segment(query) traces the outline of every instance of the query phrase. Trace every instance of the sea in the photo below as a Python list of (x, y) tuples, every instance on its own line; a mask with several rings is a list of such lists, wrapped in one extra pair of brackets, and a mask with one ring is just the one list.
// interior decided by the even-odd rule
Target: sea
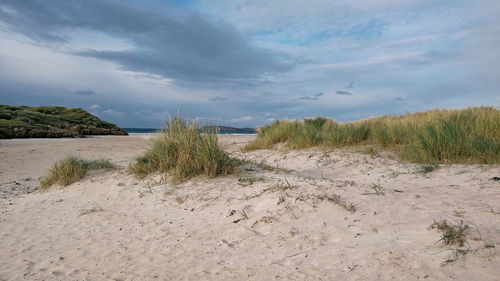
[[(158, 128), (122, 128), (128, 133), (136, 134), (145, 133), (154, 133), (160, 130), (162, 130)], [(252, 135), (257, 134), (253, 131), (240, 131), (237, 133), (232, 132), (234, 131), (219, 130), (219, 134), (223, 134), (240, 135)]]
[(161, 129), (153, 128), (122, 128), (128, 133), (154, 133)]

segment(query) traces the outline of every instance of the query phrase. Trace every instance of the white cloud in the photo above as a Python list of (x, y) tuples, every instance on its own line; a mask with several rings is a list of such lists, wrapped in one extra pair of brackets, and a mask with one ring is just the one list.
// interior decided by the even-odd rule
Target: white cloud
[(95, 110), (99, 108), (101, 106), (97, 104), (94, 104), (90, 106), (89, 107), (90, 110)]
[(249, 116), (243, 116), (245, 117), (236, 118), (229, 120), (230, 123), (234, 123), (245, 122), (253, 120), (253, 117)]
[(116, 118), (117, 117), (121, 117), (125, 114), (122, 112), (116, 111), (111, 109), (107, 109), (102, 112), (102, 113)]
[(0, 11), (1, 11), (11, 16), (17, 16), (17, 12), (13, 9), (4, 5), (0, 5)]
[(124, 75), (129, 75), (140, 81), (151, 84), (155, 85), (166, 86), (171, 86), (175, 79), (165, 78), (162, 76), (154, 74), (150, 74), (145, 72), (139, 72), (123, 71)]

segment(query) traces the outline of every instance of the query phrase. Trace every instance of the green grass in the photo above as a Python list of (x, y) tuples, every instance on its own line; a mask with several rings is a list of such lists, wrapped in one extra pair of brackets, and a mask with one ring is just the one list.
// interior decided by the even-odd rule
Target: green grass
[(496, 164), (500, 163), (500, 110), (490, 107), (476, 107), (457, 110), (434, 110), (398, 116), (381, 116), (348, 123), (342, 123), (321, 117), (299, 121), (278, 121), (260, 128), (256, 139), (244, 147), (244, 150), (250, 150), (270, 148), (277, 143), (284, 143), (288, 147), (294, 149), (300, 149), (318, 146), (337, 147), (363, 145), (374, 145), (397, 152), (401, 158), (412, 162), (423, 163), (469, 163)]
[(203, 175), (211, 178), (220, 175), (231, 173), (236, 165), (236, 161), (230, 158), (218, 145), (217, 131), (208, 127), (209, 129), (201, 130), (194, 122), (190, 122), (179, 117), (174, 117), (168, 121), (165, 128), (152, 141), (149, 148), (144, 154), (136, 159), (129, 167), (129, 171), (137, 177), (142, 178), (152, 173), (158, 172), (172, 175), (174, 181), (183, 181), (199, 175)]
[[(30, 125), (18, 120), (10, 120), (0, 119), (0, 127), (35, 127)], [(0, 117), (1, 119), (1, 115)]]
[(114, 166), (108, 161), (103, 159), (97, 160), (86, 160), (78, 158), (74, 156), (69, 156), (65, 158), (56, 162), (49, 171), (48, 175), (40, 181), (41, 187), (42, 189), (46, 189), (56, 184), (58, 184), (62, 186), (66, 186), (79, 180), (85, 176), (88, 170), (99, 169), (111, 168)]

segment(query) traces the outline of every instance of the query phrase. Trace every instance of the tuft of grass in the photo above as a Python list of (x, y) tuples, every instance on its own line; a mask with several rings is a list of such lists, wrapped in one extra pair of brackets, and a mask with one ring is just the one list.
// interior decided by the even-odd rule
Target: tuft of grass
[(278, 121), (258, 129), (258, 134), (255, 140), (246, 145), (242, 150), (250, 150), (270, 148), (277, 143), (283, 143), (290, 148), (297, 149), (309, 148), (316, 146), (327, 146), (334, 147), (364, 145), (375, 145), (397, 152), (401, 158), (412, 162), (423, 163), (463, 163), (496, 164), (500, 163), (500, 117), (500, 110), (493, 107), (473, 107), (459, 110), (434, 110), (398, 116), (384, 116), (370, 118), (353, 122), (343, 123), (321, 117), (299, 121)]
[(174, 181), (183, 181), (199, 175), (204, 175), (211, 178), (220, 175), (231, 173), (238, 162), (231, 158), (219, 147), (216, 127), (208, 127), (204, 130), (200, 130), (196, 123), (188, 121), (177, 116), (168, 120), (165, 128), (152, 141), (148, 150), (134, 162), (129, 165), (129, 172), (139, 178), (143, 178), (148, 175), (155, 172), (171, 174)]
[(432, 172), (438, 168), (439, 166), (435, 164), (428, 164), (426, 165), (422, 165), (418, 171), (416, 172), (419, 173), (426, 175)]
[(492, 242), (490, 243), (488, 243), (484, 244), (483, 248), (488, 249), (495, 248), (495, 244)]
[(254, 182), (263, 181), (266, 179), (263, 177), (250, 177), (252, 176), (247, 177), (243, 176), (239, 176), (238, 179), (238, 184), (242, 186), (247, 186), (252, 185)]
[(346, 210), (352, 213), (356, 212), (357, 208), (356, 207), (353, 203), (349, 203), (344, 200), (338, 195), (334, 194), (332, 195), (328, 195), (324, 194), (326, 195), (316, 196), (321, 200), (327, 200), (330, 202), (332, 202), (342, 207)]
[(361, 195), (369, 195), (374, 194), (379, 196), (381, 195), (385, 195), (385, 194), (382, 189), (384, 188), (379, 184), (372, 183), (372, 187), (371, 188), (374, 192), (361, 193), (363, 194)]
[(247, 220), (249, 219), (248, 216), (244, 210), (243, 211), (239, 211), (239, 212), (241, 216), (241, 218), (231, 221), (234, 223), (237, 223), (243, 220)]
[(286, 196), (286, 192), (284, 192), (278, 199), (278, 200), (277, 204), (279, 205), (285, 202), (286, 201), (286, 197), (284, 196)]
[(273, 187), (274, 189), (283, 191), (284, 193), (287, 190), (294, 188), (296, 186), (292, 186), (287, 179), (285, 177), (283, 182), (281, 179), (278, 179), (277, 183)]
[(69, 156), (56, 162), (49, 171), (48, 175), (40, 181), (41, 187), (42, 189), (46, 189), (56, 184), (66, 186), (79, 180), (85, 176), (88, 170), (112, 168), (114, 166), (107, 160), (102, 159), (98, 160), (86, 160), (78, 158), (74, 156)]
[(95, 212), (99, 212), (103, 211), (102, 207), (95, 202), (93, 202), (91, 208), (85, 209), (80, 210), (80, 212), (79, 216), (87, 215)]

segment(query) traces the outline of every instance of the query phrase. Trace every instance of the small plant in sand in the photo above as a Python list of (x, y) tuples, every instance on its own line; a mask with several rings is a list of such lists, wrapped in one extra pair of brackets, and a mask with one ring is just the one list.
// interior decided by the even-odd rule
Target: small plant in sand
[(165, 128), (152, 141), (148, 150), (129, 166), (129, 171), (137, 177), (142, 178), (152, 173), (158, 172), (172, 175), (174, 181), (183, 181), (201, 175), (209, 177), (231, 173), (238, 162), (231, 158), (219, 147), (216, 127), (209, 127), (203, 131), (193, 122), (190, 122), (180, 117), (173, 117), (167, 123)]
[(419, 173), (426, 175), (432, 172), (438, 168), (439, 166), (436, 164), (425, 164), (427, 165), (422, 165), (418, 171), (416, 172)]
[(296, 186), (291, 185), (286, 177), (285, 176), (284, 181), (280, 179), (279, 178), (276, 184), (275, 184), (273, 188), (277, 190), (285, 191), (291, 189), (295, 187)]
[(464, 225), (462, 219), (459, 224), (455, 225), (449, 224), (446, 219), (440, 221), (436, 221), (428, 227), (431, 229), (436, 229), (442, 233), (441, 239), (438, 241), (443, 241), (447, 245), (456, 245), (462, 247), (466, 241), (466, 237), (467, 233), (470, 228), (468, 225)]
[(362, 195), (369, 195), (374, 194), (379, 196), (381, 195), (385, 195), (385, 192), (383, 191), (383, 187), (379, 184), (372, 183), (372, 187), (370, 188), (375, 192), (370, 192), (362, 193)]
[(285, 193), (287, 192), (283, 192), (282, 196), (281, 194), (280, 197), (279, 196), (278, 200), (277, 204), (279, 205), (285, 202), (286, 201), (286, 197), (289, 195)]
[(487, 249), (491, 249), (495, 248), (495, 244), (492, 242), (488, 242), (490, 243), (485, 243), (483, 247), (483, 248)]
[(242, 217), (232, 221), (233, 223), (237, 223), (243, 220), (247, 220), (249, 219), (248, 216), (244, 210), (239, 212), (241, 216)]
[(352, 213), (356, 212), (357, 208), (356, 207), (353, 203), (349, 203), (342, 199), (341, 196), (335, 194), (331, 195), (327, 195), (326, 194), (317, 196), (319, 200), (327, 200), (330, 202), (332, 202), (342, 207), (346, 210)]
[[(464, 256), (469, 253), (475, 253), (480, 249), (470, 249), (470, 247), (465, 247), (466, 243), (468, 244), (467, 239), (466, 239), (469, 233), (470, 226), (464, 224), (462, 220), (458, 223), (454, 225), (448, 223), (446, 219), (439, 221), (434, 221), (434, 223), (429, 226), (429, 229), (437, 229), (441, 234), (441, 239), (436, 242), (437, 243), (441, 241), (446, 245), (450, 246), (454, 246), (457, 248), (451, 248), (453, 254), (440, 265), (444, 266), (451, 263), (456, 262), (462, 256)], [(481, 240), (481, 237), (476, 239)]]
[(85, 208), (81, 210), (79, 216), (87, 215), (95, 212), (99, 212), (103, 211), (102, 207), (98, 204), (96, 202), (92, 202), (92, 207), (90, 208)]
[(49, 171), (48, 175), (40, 181), (41, 187), (42, 189), (46, 189), (55, 184), (66, 186), (79, 180), (85, 176), (88, 170), (112, 168), (114, 166), (107, 160), (102, 159), (98, 160), (86, 160), (78, 158), (74, 156), (69, 156), (65, 158), (56, 162)]

